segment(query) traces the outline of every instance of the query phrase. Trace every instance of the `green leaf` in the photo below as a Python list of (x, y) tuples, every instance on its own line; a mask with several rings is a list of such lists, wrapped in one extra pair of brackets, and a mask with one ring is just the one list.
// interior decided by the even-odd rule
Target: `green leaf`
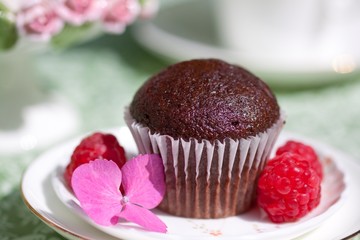
[(0, 2), (0, 17), (2, 14), (3, 13), (9, 12), (9, 10), (4, 4)]
[(57, 35), (53, 37), (51, 42), (54, 47), (57, 48), (66, 48), (71, 46), (84, 40), (87, 35), (88, 35), (92, 25), (91, 23), (86, 23), (80, 26), (74, 26), (67, 24), (61, 32)]
[(9, 49), (15, 45), (18, 39), (18, 35), (17, 30), (15, 24), (9, 21), (3, 14), (0, 9), (0, 51)]

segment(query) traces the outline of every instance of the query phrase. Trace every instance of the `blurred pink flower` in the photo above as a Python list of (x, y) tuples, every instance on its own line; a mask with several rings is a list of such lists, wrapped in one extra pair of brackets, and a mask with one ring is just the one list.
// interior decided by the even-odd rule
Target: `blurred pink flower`
[(122, 33), (127, 25), (131, 24), (135, 20), (139, 14), (141, 9), (139, 2), (136, 0), (109, 0), (107, 6), (103, 15), (103, 25), (106, 31), (114, 33)]
[(79, 26), (87, 22), (98, 20), (101, 16), (105, 6), (106, 6), (106, 1), (102, 0), (58, 0), (59, 4), (57, 7), (57, 13), (67, 22), (73, 25)]
[(157, 0), (143, 0), (143, 2), (141, 8), (140, 16), (141, 18), (148, 19), (154, 16), (157, 11), (158, 11), (159, 7), (159, 1)]
[(21, 35), (27, 36), (34, 40), (47, 41), (62, 30), (64, 25), (63, 21), (57, 14), (54, 10), (54, 6), (47, 1), (39, 1), (22, 9), (16, 14), (16, 22), (18, 30)]

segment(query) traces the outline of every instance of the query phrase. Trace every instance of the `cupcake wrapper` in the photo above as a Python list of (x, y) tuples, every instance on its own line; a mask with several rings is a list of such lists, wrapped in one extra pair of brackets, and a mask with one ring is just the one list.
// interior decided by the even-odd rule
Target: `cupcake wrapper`
[(172, 214), (180, 216), (196, 218), (216, 218), (236, 215), (246, 210), (250, 207), (255, 194), (255, 183), (258, 176), (265, 164), (284, 122), (284, 115), (268, 130), (255, 136), (244, 139), (232, 139), (228, 138), (223, 141), (217, 141), (199, 140), (193, 139), (185, 140), (181, 138), (175, 139), (171, 136), (151, 133), (149, 129), (134, 121), (127, 108), (125, 112), (125, 120), (133, 135), (141, 154), (152, 153), (158, 153), (162, 157), (166, 175), (167, 193), (159, 208)]

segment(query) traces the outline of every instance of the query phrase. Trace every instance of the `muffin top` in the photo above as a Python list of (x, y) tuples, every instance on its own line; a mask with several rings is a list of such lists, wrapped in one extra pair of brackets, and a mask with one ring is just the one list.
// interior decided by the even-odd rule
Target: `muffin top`
[(199, 140), (204, 139), (211, 141), (218, 140), (222, 141), (226, 138), (236, 139), (249, 137), (265, 131), (269, 128), (279, 119), (280, 113), (276, 98), (266, 84), (248, 71), (241, 67), (229, 64), (223, 61), (215, 59), (198, 59), (178, 63), (169, 67), (147, 80), (135, 95), (130, 105), (130, 114), (137, 122), (149, 128), (152, 133), (159, 133), (163, 135), (169, 135), (175, 138), (189, 139), (194, 138)]

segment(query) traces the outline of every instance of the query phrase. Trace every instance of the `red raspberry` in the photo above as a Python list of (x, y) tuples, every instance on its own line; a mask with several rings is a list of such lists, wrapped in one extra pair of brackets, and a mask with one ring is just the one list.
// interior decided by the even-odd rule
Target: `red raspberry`
[(316, 153), (312, 147), (299, 142), (293, 141), (289, 141), (284, 145), (277, 149), (276, 155), (280, 155), (286, 152), (289, 152), (299, 154), (309, 162), (311, 167), (313, 168), (320, 178), (321, 181), (323, 178), (323, 171), (321, 163)]
[(83, 139), (80, 143), (75, 149), (71, 157), (71, 161), (66, 168), (64, 175), (65, 180), (68, 185), (71, 189), (71, 179), (73, 172), (78, 166), (96, 159), (101, 158), (114, 161), (120, 168), (125, 164), (126, 160), (124, 149), (119, 144), (115, 136), (98, 132), (91, 135)]
[(257, 192), (258, 196), (257, 199), (259, 207), (265, 210), (271, 220), (276, 223), (296, 221), (305, 215), (319, 204), (321, 193), (320, 179), (314, 170), (310, 167), (308, 162), (302, 156), (292, 153), (284, 153), (284, 154), (277, 156), (267, 164), (260, 176), (258, 183)]

